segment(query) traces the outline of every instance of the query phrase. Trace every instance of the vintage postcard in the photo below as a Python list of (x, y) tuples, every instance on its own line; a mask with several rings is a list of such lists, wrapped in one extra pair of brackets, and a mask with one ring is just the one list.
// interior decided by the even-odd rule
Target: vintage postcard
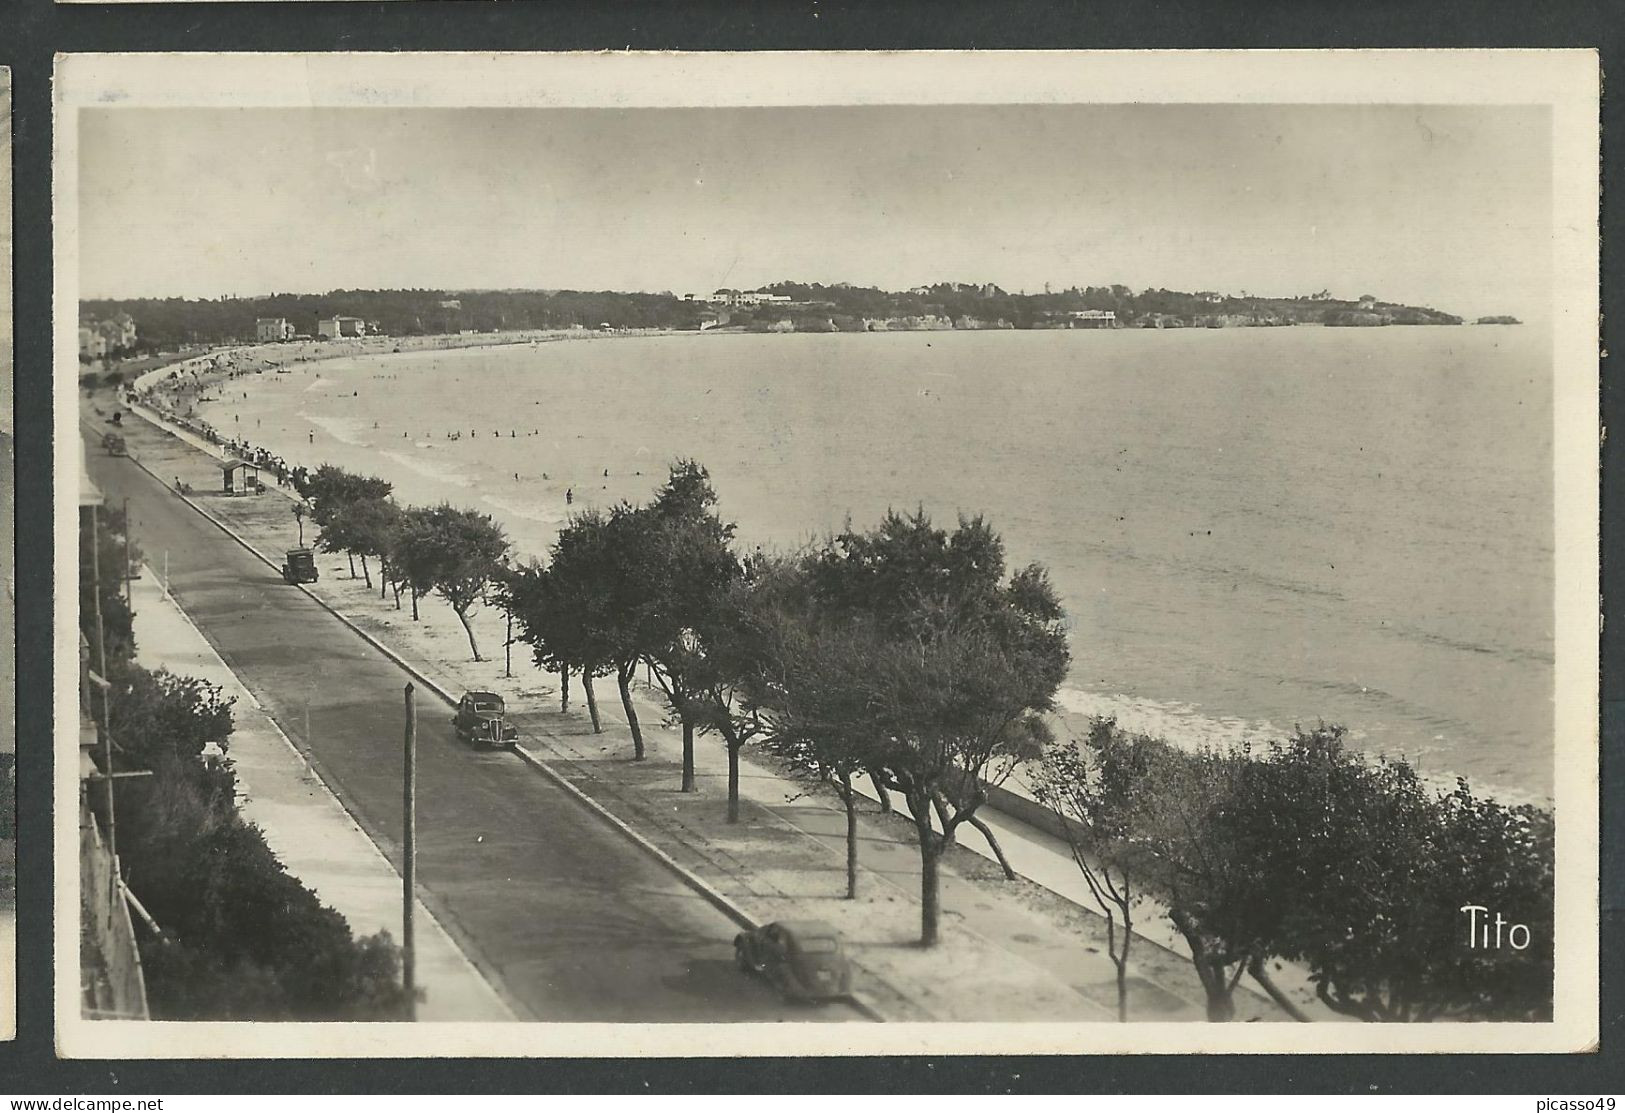
[(1590, 1050), (1598, 1032), (1598, 60), (1590, 51), (62, 56), (55, 80), (57, 835), (56, 899), (58, 1048), (67, 1057), (578, 1056)]

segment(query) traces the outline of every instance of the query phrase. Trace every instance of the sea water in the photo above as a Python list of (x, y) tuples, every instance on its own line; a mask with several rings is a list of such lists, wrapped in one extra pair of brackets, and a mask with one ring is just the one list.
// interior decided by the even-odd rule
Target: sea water
[(1011, 565), (1046, 564), (1067, 608), (1074, 665), (1059, 702), (1078, 719), (1097, 712), (1186, 743), (1275, 738), (1295, 724), (1343, 723), (1366, 750), (1410, 758), (1433, 776), (1461, 774), (1504, 797), (1547, 800), (1552, 785), (1553, 608), (1552, 384), (1547, 333), (1534, 327), (1325, 328), (977, 332), (612, 338), (346, 359), (226, 383), (201, 413), (219, 429), (309, 465), (324, 461), (391, 478), (403, 503), (451, 501), (495, 514), (523, 552), (540, 554), (571, 511), (650, 497), (673, 459), (692, 456), (706, 465), (743, 547), (794, 548), (845, 526), (870, 527), (887, 508), (924, 509), (946, 527), (960, 514), (984, 514), (1005, 539)]

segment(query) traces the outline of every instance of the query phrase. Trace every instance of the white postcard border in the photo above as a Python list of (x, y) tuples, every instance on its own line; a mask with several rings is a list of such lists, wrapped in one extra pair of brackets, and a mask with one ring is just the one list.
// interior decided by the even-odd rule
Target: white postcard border
[[(54, 226), (55, 723), (55, 997), (58, 1051), (68, 1058), (114, 1058), (553, 1056), (678, 1056), (1239, 1052), (1570, 1052), (1594, 1049), (1598, 1034), (1598, 491), (1599, 59), (1594, 51), (1403, 51), (435, 54), (78, 54), (58, 56), (56, 79)], [(76, 514), (71, 498), (80, 480), (77, 417), (78, 108), (88, 107), (618, 107), (763, 105), (1088, 103), (1400, 103), (1550, 106), (1553, 120), (1556, 606), (1557, 987), (1551, 1024), (886, 1024), (877, 1026), (513, 1024), (285, 1024), (86, 1021), (80, 1014), (77, 851)]]

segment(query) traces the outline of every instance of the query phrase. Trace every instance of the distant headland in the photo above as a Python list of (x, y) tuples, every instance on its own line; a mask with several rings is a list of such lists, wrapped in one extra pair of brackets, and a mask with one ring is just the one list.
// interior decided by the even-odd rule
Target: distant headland
[[(153, 298), (84, 300), (80, 305), (81, 331), (95, 331), (110, 321), (134, 321), (136, 337), (119, 336), (129, 350), (172, 350), (183, 345), (320, 337), (337, 328), (345, 335), (426, 335), (548, 329), (788, 332), (857, 332), (966, 329), (1189, 328), (1326, 326), (1461, 325), (1463, 318), (1432, 308), (1400, 304), (1369, 294), (1344, 299), (1327, 291), (1284, 297), (1110, 285), (1012, 293), (992, 283), (944, 282), (897, 291), (841, 283), (830, 285), (784, 281), (750, 290), (721, 289), (701, 294), (558, 290), (337, 290), (322, 294), (284, 294), (212, 299)], [(1488, 317), (1477, 323), (1518, 323), (1511, 317)]]

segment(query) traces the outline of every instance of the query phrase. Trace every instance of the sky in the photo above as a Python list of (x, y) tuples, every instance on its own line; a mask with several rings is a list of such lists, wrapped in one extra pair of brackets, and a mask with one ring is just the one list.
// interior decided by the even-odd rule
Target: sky
[(1409, 106), (1016, 105), (686, 109), (87, 109), (80, 116), (80, 273), (82, 297), (226, 296), (355, 288), (558, 288), (704, 292), (723, 286), (747, 289), (781, 279), (902, 288), (939, 281), (995, 282), (1011, 291), (1107, 284), (1263, 294), (1364, 294), (1466, 314), (1540, 314), (1550, 297), (1550, 116), (1544, 108)]

